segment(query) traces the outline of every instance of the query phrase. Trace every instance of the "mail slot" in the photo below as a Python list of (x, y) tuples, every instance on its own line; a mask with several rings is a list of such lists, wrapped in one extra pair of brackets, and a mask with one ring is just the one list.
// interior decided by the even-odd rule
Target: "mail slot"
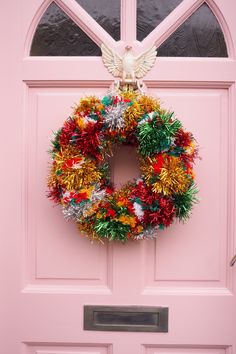
[(84, 308), (84, 330), (103, 331), (116, 331), (139, 332), (168, 332), (168, 308), (166, 307), (131, 306), (96, 306), (86, 305)]

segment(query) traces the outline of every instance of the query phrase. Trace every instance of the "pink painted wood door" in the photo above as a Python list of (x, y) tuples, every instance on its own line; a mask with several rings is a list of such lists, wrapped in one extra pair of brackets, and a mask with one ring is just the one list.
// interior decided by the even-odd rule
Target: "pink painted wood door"
[[(192, 58), (158, 57), (155, 66), (145, 79), (148, 92), (159, 97), (166, 108), (173, 109), (188, 130), (192, 131), (198, 140), (202, 160), (197, 163), (196, 170), (201, 202), (194, 209), (192, 217), (186, 225), (176, 224), (159, 234), (156, 240), (131, 243), (125, 245), (115, 244), (104, 245), (92, 244), (85, 238), (79, 237), (75, 225), (64, 220), (59, 209), (52, 206), (45, 196), (49, 157), (47, 153), (52, 132), (59, 128), (71, 111), (71, 107), (82, 95), (89, 94), (104, 95), (113, 80), (104, 67), (100, 57), (32, 57), (29, 53), (35, 29), (50, 1), (34, 0), (12, 0), (2, 4), (0, 27), (3, 35), (1, 50), (2, 70), (1, 163), (1, 281), (0, 354), (206, 354), (236, 354), (236, 267), (230, 267), (229, 262), (236, 252), (235, 241), (235, 91), (236, 69), (235, 54), (236, 32), (235, 20), (236, 6), (234, 0), (207, 0), (208, 4), (221, 25), (227, 46), (228, 58)], [(141, 42), (136, 40), (136, 0), (121, 0), (121, 40), (117, 42), (73, 0), (56, 0), (57, 5), (100, 46), (103, 41), (121, 53), (127, 43), (132, 44), (137, 53), (149, 48), (155, 42), (158, 47), (202, 4), (203, 0), (183, 0), (175, 10)], [(169, 333), (135, 333), (83, 331), (83, 305), (132, 305), (165, 306), (169, 308)], [(136, 174), (135, 168), (122, 172), (122, 166), (113, 172), (117, 182)]]

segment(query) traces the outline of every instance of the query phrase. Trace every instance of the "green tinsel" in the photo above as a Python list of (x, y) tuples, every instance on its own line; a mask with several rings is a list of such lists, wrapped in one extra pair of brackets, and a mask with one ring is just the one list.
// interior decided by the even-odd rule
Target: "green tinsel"
[[(116, 216), (118, 217), (122, 215), (129, 215), (129, 211), (127, 207), (125, 206), (118, 206), (115, 200), (116, 199), (110, 199), (109, 202), (112, 209), (116, 212)], [(107, 209), (105, 208), (101, 208), (100, 212), (104, 215), (106, 215)]]
[(95, 220), (94, 229), (95, 231), (100, 237), (109, 239), (110, 241), (115, 239), (119, 240), (123, 242), (127, 241), (127, 235), (131, 228), (127, 225), (125, 225), (118, 221), (112, 220), (105, 220), (97, 219)]
[(169, 154), (173, 156), (179, 157), (184, 151), (184, 148), (179, 146), (174, 146), (176, 147), (172, 148), (173, 149), (169, 151)]
[(171, 139), (169, 138), (171, 137), (166, 134), (165, 130), (156, 127), (156, 125), (152, 122), (147, 122), (140, 125), (139, 130), (138, 136), (139, 144), (140, 144), (139, 149), (140, 153), (144, 156), (149, 156), (153, 154), (154, 153), (158, 153), (165, 150), (169, 148), (171, 144)]
[(150, 210), (155, 212), (155, 211), (159, 210), (159, 205), (158, 201), (154, 201), (152, 205), (150, 206)]
[(143, 203), (141, 199), (137, 197), (134, 197), (132, 200), (132, 202), (135, 202), (139, 204), (140, 205), (144, 204)]
[(103, 177), (104, 183), (107, 185), (111, 184), (110, 183), (110, 177), (111, 179), (110, 172), (110, 167), (108, 162), (105, 162), (100, 165), (99, 170), (101, 173)]
[(154, 184), (157, 180), (158, 182), (159, 176), (159, 174), (154, 175), (156, 174), (154, 174), (152, 175), (151, 176), (149, 180), (149, 183)]
[(122, 215), (129, 215), (129, 212), (127, 207), (123, 207), (123, 206), (121, 207), (116, 207), (115, 209), (117, 213), (117, 217), (121, 216)]
[(101, 99), (101, 103), (105, 106), (111, 105), (113, 101), (113, 100), (112, 96), (104, 96), (102, 100)]
[(98, 121), (98, 116), (95, 114), (93, 113), (89, 115), (89, 118), (93, 119), (94, 121)]
[(174, 195), (173, 199), (176, 209), (176, 216), (180, 219), (185, 220), (189, 218), (191, 209), (192, 209), (193, 205), (194, 204), (198, 202), (196, 195), (198, 192), (198, 190), (195, 184), (192, 184), (187, 191), (183, 194), (178, 194)]
[(70, 141), (72, 145), (76, 145), (78, 136), (80, 133), (78, 128), (77, 127), (74, 131), (74, 133), (71, 137)]
[(60, 129), (56, 132), (54, 132), (55, 137), (54, 140), (51, 140), (51, 143), (53, 147), (51, 151), (50, 152), (52, 153), (56, 151), (54, 150), (59, 151), (60, 151), (59, 136), (60, 138), (61, 129)]
[[(167, 112), (155, 112), (152, 117), (147, 120), (147, 114), (141, 118), (137, 136), (140, 144), (139, 151), (144, 156), (149, 156), (155, 153), (159, 153), (165, 151), (169, 149), (171, 145), (171, 139), (175, 134), (182, 126), (181, 122), (176, 119), (173, 119), (173, 113)], [(146, 120), (142, 123), (143, 118)]]
[(169, 136), (174, 136), (177, 131), (182, 127), (182, 125), (180, 121), (176, 119), (173, 119), (173, 112), (163, 112), (165, 113), (161, 113), (159, 116), (163, 124), (163, 125), (168, 133)]

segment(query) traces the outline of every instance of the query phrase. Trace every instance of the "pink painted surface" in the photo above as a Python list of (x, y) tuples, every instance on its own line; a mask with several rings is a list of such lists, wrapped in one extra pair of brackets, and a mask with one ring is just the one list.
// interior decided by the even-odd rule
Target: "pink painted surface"
[[(1, 181), (2, 218), (1, 223), (1, 279), (0, 354), (182, 354), (236, 354), (236, 298), (235, 293), (236, 267), (230, 269), (229, 261), (236, 252), (235, 243), (235, 153), (235, 92), (236, 66), (235, 57), (236, 29), (234, 15), (236, 9), (234, 1), (207, 1), (222, 25), (230, 57), (222, 59), (198, 58), (160, 58), (147, 77), (146, 84), (150, 93), (159, 97), (166, 108), (173, 109), (184, 124), (198, 139), (203, 160), (197, 163), (196, 170), (200, 191), (201, 203), (194, 208), (192, 218), (186, 225), (178, 224), (161, 233), (156, 241), (130, 243), (124, 246), (117, 244), (106, 246), (91, 244), (84, 238), (78, 236), (75, 225), (64, 220), (59, 209), (53, 207), (45, 197), (49, 142), (51, 135), (71, 112), (70, 108), (82, 95), (91, 94), (103, 95), (113, 80), (103, 66), (100, 58), (47, 58), (27, 57), (35, 27), (50, 1), (34, 0), (4, 2), (0, 23), (2, 33), (7, 33), (2, 42), (2, 91), (3, 103), (2, 107), (1, 162), (2, 166)], [(56, 0), (57, 4), (81, 26), (98, 45), (105, 42), (121, 51), (126, 42), (132, 43), (138, 53), (155, 42), (159, 44), (200, 5), (201, 0), (184, 0), (168, 18), (141, 43), (135, 41), (135, 1), (122, 1), (122, 16), (121, 41), (117, 43), (86, 14), (74, 0)], [(83, 308), (84, 304), (169, 306), (169, 333), (145, 333), (95, 332), (83, 331)], [(114, 179), (118, 185), (128, 179), (136, 176), (138, 172), (134, 153), (123, 149), (115, 157)], [(120, 163), (125, 156), (126, 163)]]

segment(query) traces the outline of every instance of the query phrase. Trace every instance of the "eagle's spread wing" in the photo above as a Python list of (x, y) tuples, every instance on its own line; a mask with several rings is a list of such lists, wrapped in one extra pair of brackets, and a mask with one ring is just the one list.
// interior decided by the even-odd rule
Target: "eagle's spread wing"
[(104, 64), (107, 68), (110, 73), (115, 77), (122, 77), (122, 58), (117, 54), (110, 48), (104, 44), (101, 45), (102, 55), (102, 59)]
[(139, 79), (146, 75), (147, 72), (151, 69), (155, 62), (156, 58), (157, 50), (156, 46), (153, 46), (153, 47), (144, 53), (135, 58), (135, 76), (138, 80)]

